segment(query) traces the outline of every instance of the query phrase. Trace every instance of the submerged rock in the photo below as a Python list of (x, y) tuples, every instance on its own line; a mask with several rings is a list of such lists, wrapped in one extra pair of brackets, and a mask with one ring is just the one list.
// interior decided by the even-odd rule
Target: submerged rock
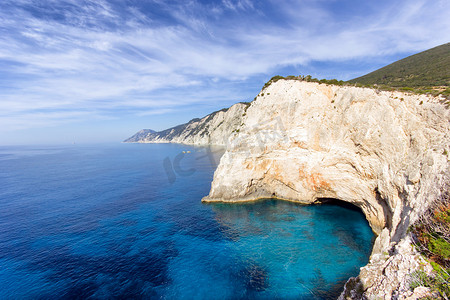
[(377, 237), (369, 265), (361, 269), (359, 279), (364, 297), (389, 299), (393, 297), (401, 298), (407, 291), (408, 274), (416, 270), (422, 261), (412, 247), (406, 233), (407, 229), (427, 207), (429, 202), (439, 196), (443, 183), (448, 180), (450, 139), (449, 132), (450, 111), (436, 98), (423, 95), (414, 95), (397, 92), (380, 92), (369, 88), (344, 87), (290, 80), (280, 80), (264, 89), (246, 111), (242, 126), (229, 137), (227, 149), (215, 173), (210, 193), (203, 201), (246, 201), (264, 198), (275, 198), (306, 203), (314, 203), (324, 198), (334, 198), (349, 202), (361, 208)]
[(415, 251), (407, 234), (407, 229), (439, 194), (444, 183), (449, 181), (450, 123), (450, 112), (438, 97), (408, 94), (400, 92), (381, 92), (373, 89), (330, 85), (294, 80), (279, 80), (265, 87), (253, 102), (236, 104), (230, 108), (161, 132), (141, 131), (127, 141), (132, 142), (169, 142), (206, 145), (211, 144), (226, 145), (226, 150), (215, 173), (210, 193), (202, 200), (206, 202), (220, 201), (231, 202), (248, 201), (263, 198), (277, 198), (309, 204), (321, 201), (326, 198), (333, 198), (352, 203), (363, 211), (372, 229), (377, 235), (369, 264), (362, 268), (359, 277), (348, 280), (341, 299), (403, 299), (425, 291), (420, 289), (411, 293), (408, 282), (410, 274), (425, 262)]

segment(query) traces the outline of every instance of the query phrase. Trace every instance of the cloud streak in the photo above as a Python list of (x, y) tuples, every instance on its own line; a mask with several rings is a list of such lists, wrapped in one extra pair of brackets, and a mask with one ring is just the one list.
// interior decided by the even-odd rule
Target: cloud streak
[[(206, 4), (196, 0), (167, 2), (158, 0), (132, 1), (53, 0), (49, 1), (3, 0), (0, 5), (0, 117), (9, 122), (15, 115), (14, 129), (45, 123), (46, 113), (52, 125), (55, 111), (74, 111), (66, 120), (73, 122), (94, 116), (119, 118), (125, 108), (139, 116), (169, 113), (181, 106), (224, 98), (226, 105), (250, 96), (254, 91), (243, 87), (242, 83), (254, 86), (260, 84), (261, 77), (269, 78), (285, 67), (300, 71), (317, 61), (332, 62), (376, 59), (384, 56), (416, 52), (447, 42), (450, 38), (448, 13), (450, 9), (448, 1), (405, 0), (396, 2), (378, 1), (377, 5), (361, 3), (357, 1), (271, 1), (227, 0)], [(239, 88), (223, 89), (237, 82)], [(40, 122), (26, 122), (31, 118)], [(63, 113), (58, 119), (64, 119)]]

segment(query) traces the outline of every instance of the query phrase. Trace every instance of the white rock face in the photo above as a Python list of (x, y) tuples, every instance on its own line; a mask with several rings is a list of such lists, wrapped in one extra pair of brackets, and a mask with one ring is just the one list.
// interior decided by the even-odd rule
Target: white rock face
[[(277, 198), (311, 204), (323, 198), (334, 198), (349, 202), (361, 208), (374, 232), (378, 235), (369, 265), (362, 269), (359, 278), (364, 288), (364, 297), (387, 299), (394, 297), (401, 298), (408, 279), (408, 274), (417, 268), (419, 259), (406, 238), (406, 229), (440, 192), (440, 187), (449, 177), (449, 165), (450, 141), (449, 130), (450, 112), (437, 98), (394, 92), (380, 92), (366, 88), (344, 87), (290, 80), (280, 80), (266, 88), (247, 109), (238, 132), (234, 131), (229, 138), (226, 151), (214, 176), (210, 193), (203, 201), (246, 201), (264, 198)], [(389, 253), (386, 267), (379, 261), (379, 255), (384, 252)]]
[(177, 137), (173, 138), (170, 142), (179, 143), (201, 145), (226, 145), (229, 136), (241, 126), (243, 117), (248, 106), (247, 104), (237, 103), (225, 111), (220, 111), (213, 115), (209, 115), (200, 120), (189, 125), (183, 133)]
[(142, 130), (124, 142), (151, 143), (178, 143), (194, 145), (220, 145), (222, 146), (226, 144), (230, 135), (238, 130), (242, 124), (242, 120), (246, 113), (246, 109), (249, 107), (249, 103), (237, 103), (229, 108), (213, 113), (202, 118), (193, 120), (186, 124), (180, 125), (160, 132), (156, 132), (149, 130)]

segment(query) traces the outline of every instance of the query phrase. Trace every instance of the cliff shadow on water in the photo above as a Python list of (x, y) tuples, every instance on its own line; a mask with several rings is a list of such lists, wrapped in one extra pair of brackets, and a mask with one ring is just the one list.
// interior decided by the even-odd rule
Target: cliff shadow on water
[(221, 226), (224, 237), (232, 242), (243, 267), (242, 280), (248, 283), (248, 289), (253, 292), (248, 296), (263, 297), (276, 297), (282, 295), (286, 298), (298, 298), (337, 299), (349, 277), (357, 276), (361, 267), (367, 264), (373, 245), (374, 235), (361, 210), (353, 205), (334, 199), (327, 199), (319, 205), (307, 205), (275, 199), (263, 199), (257, 201), (241, 203), (210, 203), (217, 221)]

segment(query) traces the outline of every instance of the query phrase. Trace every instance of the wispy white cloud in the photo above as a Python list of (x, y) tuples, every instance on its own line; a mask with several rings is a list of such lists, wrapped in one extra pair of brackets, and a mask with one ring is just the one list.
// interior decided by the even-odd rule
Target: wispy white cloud
[(254, 9), (254, 6), (252, 2), (248, 0), (222, 0), (223, 5), (227, 8), (235, 11), (238, 10), (250, 10)]
[(164, 108), (163, 109), (159, 109), (147, 110), (137, 112), (136, 115), (141, 117), (144, 116), (158, 115), (165, 114), (169, 113), (174, 111), (174, 109)]
[[(126, 6), (125, 2), (61, 0), (42, 1), (20, 0), (3, 0), (0, 6), (0, 117), (3, 122), (12, 122), (13, 115), (19, 127), (43, 125), (48, 115), (49, 125), (63, 120), (70, 121), (82, 120), (95, 116), (112, 117), (116, 108), (118, 117), (126, 108), (140, 116), (171, 112), (178, 106), (213, 99), (228, 99), (228, 103), (239, 100), (239, 94), (247, 95), (248, 91), (242, 88), (227, 90), (232, 82), (248, 82), (254, 85), (254, 79), (265, 74), (268, 78), (283, 67), (301, 68), (314, 61), (340, 61), (356, 59), (370, 59), (375, 57), (420, 51), (450, 40), (449, 2), (444, 0), (428, 1), (422, 0), (380, 1), (375, 4), (362, 4), (357, 1), (341, 1), (346, 5), (361, 6), (362, 13), (353, 15), (342, 8), (338, 13), (332, 5), (339, 5), (338, 1), (298, 1), (273, 0), (254, 2), (247, 0), (225, 0), (211, 4), (203, 4), (194, 0), (170, 3), (154, 0), (145, 1), (145, 6)], [(53, 115), (58, 109), (84, 113), (69, 115)]]
[(28, 112), (17, 114), (11, 114), (0, 117), (0, 132), (7, 132), (12, 130), (14, 131), (40, 127), (48, 127), (59, 126), (79, 121), (80, 119), (99, 120), (107, 120), (113, 117), (108, 117), (102, 114), (96, 114), (92, 112), (75, 111), (65, 112), (52, 112), (46, 111), (44, 112)]

